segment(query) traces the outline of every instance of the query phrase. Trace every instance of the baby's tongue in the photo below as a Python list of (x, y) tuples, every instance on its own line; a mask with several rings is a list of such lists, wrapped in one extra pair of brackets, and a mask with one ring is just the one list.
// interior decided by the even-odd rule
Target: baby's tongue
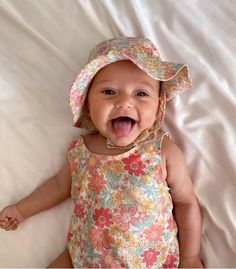
[(113, 120), (112, 119), (114, 133), (118, 136), (127, 136), (130, 132), (132, 129), (132, 120), (130, 118), (126, 117), (120, 117)]

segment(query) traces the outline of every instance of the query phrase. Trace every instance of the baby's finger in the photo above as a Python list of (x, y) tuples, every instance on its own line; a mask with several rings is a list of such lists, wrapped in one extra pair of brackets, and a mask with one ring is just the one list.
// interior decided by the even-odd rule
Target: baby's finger
[(8, 220), (5, 225), (5, 230), (9, 230), (8, 229), (12, 224), (14, 221), (14, 219), (8, 219)]
[(0, 219), (0, 224), (8, 222), (8, 218), (5, 217), (5, 218)]
[(11, 230), (15, 230), (16, 229), (18, 225), (18, 221), (14, 219), (10, 219), (8, 224), (5, 230), (7, 231)]
[(8, 225), (8, 220), (1, 220), (0, 223), (0, 228), (5, 229)]
[(15, 231), (13, 230), (16, 230), (18, 228), (18, 224), (14, 224), (16, 223), (12, 224), (9, 228), (9, 230)]

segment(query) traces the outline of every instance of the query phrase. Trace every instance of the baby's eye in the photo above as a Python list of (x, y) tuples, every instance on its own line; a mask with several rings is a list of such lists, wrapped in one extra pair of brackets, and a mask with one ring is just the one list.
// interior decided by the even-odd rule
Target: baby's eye
[(109, 95), (114, 95), (115, 93), (116, 92), (112, 89), (108, 88), (109, 89), (104, 89), (103, 92), (104, 94)]
[(148, 94), (144, 91), (138, 91), (136, 94), (136, 95), (141, 97), (148, 96)]

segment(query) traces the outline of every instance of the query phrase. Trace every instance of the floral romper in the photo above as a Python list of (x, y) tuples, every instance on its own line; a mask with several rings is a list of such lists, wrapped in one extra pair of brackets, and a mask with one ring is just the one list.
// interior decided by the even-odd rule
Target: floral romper
[(159, 131), (153, 139), (135, 146), (127, 152), (114, 156), (100, 155), (92, 153), (85, 147), (83, 135), (73, 141), (68, 150), (68, 154), (72, 176), (72, 196), (75, 206), (68, 235), (68, 247), (74, 267), (79, 268), (152, 268), (178, 268), (179, 254), (177, 235), (177, 227), (172, 214), (173, 205), (166, 181), (162, 178), (161, 158), (160, 153), (162, 140), (165, 134)]

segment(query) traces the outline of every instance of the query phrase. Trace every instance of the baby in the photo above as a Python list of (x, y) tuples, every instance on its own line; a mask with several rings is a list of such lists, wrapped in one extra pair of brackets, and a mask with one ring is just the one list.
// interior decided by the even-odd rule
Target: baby
[(71, 196), (75, 204), (68, 235), (68, 248), (48, 267), (127, 268), (171, 268), (184, 267), (192, 268), (203, 267), (199, 258), (201, 231), (201, 217), (199, 207), (181, 150), (176, 145), (167, 134), (160, 129), (164, 116), (166, 102), (191, 86), (187, 66), (176, 63), (162, 61), (157, 49), (150, 40), (142, 38), (117, 38), (101, 42), (92, 52), (88, 63), (80, 72), (70, 90), (70, 103), (74, 117), (75, 127), (86, 129), (88, 133), (73, 140), (68, 149), (68, 158), (60, 172), (55, 176), (49, 179), (27, 197), (15, 204), (5, 207), (0, 213), (0, 227), (6, 230), (14, 230), (26, 218), (56, 205)]

